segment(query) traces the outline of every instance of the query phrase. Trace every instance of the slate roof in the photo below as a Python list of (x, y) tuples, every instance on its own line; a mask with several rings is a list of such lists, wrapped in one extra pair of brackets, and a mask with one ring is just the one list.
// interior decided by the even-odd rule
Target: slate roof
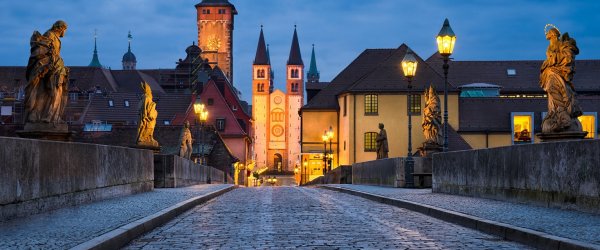
[[(459, 123), (460, 125), (459, 132), (511, 132), (511, 123), (510, 118), (511, 112), (534, 112), (534, 128), (537, 133), (541, 130), (542, 113), (547, 111), (547, 98), (459, 98)], [(578, 100), (583, 111), (600, 112), (600, 96), (587, 96), (579, 95)]]
[[(389, 56), (380, 61), (374, 63), (379, 64), (372, 71), (352, 84), (347, 90), (349, 92), (403, 92), (408, 90), (408, 82), (404, 76), (401, 67), (401, 63), (409, 47), (403, 43), (401, 46), (391, 51)], [(434, 70), (421, 58), (415, 54), (418, 64), (416, 75), (412, 81), (413, 91), (419, 92), (424, 91), (425, 88), (432, 85), (437, 89), (442, 90), (444, 81), (443, 77)], [(458, 91), (450, 85), (449, 91)]]
[(270, 61), (265, 42), (262, 26), (261, 27), (257, 48), (255, 58), (253, 64), (254, 65), (270, 65)]
[(296, 28), (294, 28), (294, 30), (292, 42), (290, 50), (289, 59), (288, 57), (287, 65), (304, 65), (303, 62), (301, 55)]
[[(117, 91), (119, 86), (110, 74), (111, 70), (96, 67), (76, 66), (67, 66), (70, 70), (69, 78), (71, 79), (71, 83), (69, 84), (69, 88), (76, 87), (84, 91), (97, 88), (95, 87), (97, 86), (104, 91), (111, 92)], [(15, 79), (17, 79), (20, 86), (24, 86), (28, 83), (25, 78), (25, 74), (26, 66), (0, 66), (0, 86), (6, 85), (10, 88), (17, 88)]]
[[(369, 92), (373, 93), (382, 92), (402, 92), (407, 91), (408, 83), (405, 78), (400, 67), (400, 64), (409, 46), (403, 44), (395, 49), (368, 49), (364, 51), (351, 63), (334, 78), (329, 85), (320, 91), (303, 109), (338, 109), (337, 96), (345, 92), (358, 93), (362, 93)], [(443, 89), (443, 77), (429, 66), (423, 59), (416, 55), (419, 64), (416, 76), (412, 81), (413, 91), (420, 92), (430, 85), (432, 85), (439, 90)], [(456, 87), (451, 86), (448, 91), (458, 91)]]
[[(543, 60), (523, 60), (521, 61), (451, 61), (448, 76), (449, 82), (455, 85), (463, 85), (473, 83), (486, 83), (498, 85), (502, 87), (501, 94), (516, 93), (545, 93), (539, 86), (539, 80), (540, 70)], [(600, 92), (600, 60), (575, 60), (576, 71), (573, 81), (577, 92)], [(427, 60), (431, 67), (443, 76), (442, 61), (435, 53)], [(506, 73), (508, 69), (513, 69), (517, 72), (514, 76), (510, 76)]]

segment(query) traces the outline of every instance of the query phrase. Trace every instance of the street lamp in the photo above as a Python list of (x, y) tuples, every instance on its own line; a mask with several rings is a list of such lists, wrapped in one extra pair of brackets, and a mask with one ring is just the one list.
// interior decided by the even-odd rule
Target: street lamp
[(444, 152), (448, 151), (448, 92), (447, 94), (448, 76), (447, 78), (448, 73), (450, 56), (453, 52), (454, 47), (456, 39), (456, 37), (451, 27), (447, 18), (446, 18), (442, 27), (436, 38), (439, 52), (442, 57), (444, 62), (443, 66), (444, 74), (444, 112), (443, 116), (444, 122), (444, 129), (443, 133), (444, 135), (443, 150)]
[(411, 131), (412, 127), (411, 95), (412, 85), (411, 86), (412, 80), (416, 73), (418, 62), (416, 59), (412, 50), (408, 49), (401, 63), (402, 69), (405, 76), (408, 82), (407, 104), (408, 122), (408, 152), (407, 157), (405, 163), (405, 180), (406, 184), (405, 187), (410, 188), (414, 187), (413, 173), (414, 171), (414, 161), (412, 155), (412, 135)]
[(333, 153), (332, 144), (332, 140), (334, 136), (334, 134), (332, 126), (330, 126), (328, 132), (327, 130), (327, 135), (329, 142), (329, 149), (330, 147), (328, 158), (328, 170), (329, 172), (332, 168)]
[(303, 169), (304, 175), (302, 176), (303, 178), (301, 180), (301, 184), (305, 184), (307, 181), (307, 173), (308, 175), (307, 171), (308, 161), (307, 163), (306, 158), (303, 162)]
[(198, 95), (195, 102), (193, 106), (194, 107), (194, 111), (197, 116), (199, 120), (200, 124), (199, 132), (201, 136), (201, 140), (198, 141), (201, 157), (201, 164), (204, 164), (205, 159), (204, 158), (204, 152), (203, 148), (204, 135), (203, 131), (204, 125), (208, 117), (208, 110), (205, 109), (205, 105), (202, 102), (199, 95)]
[(323, 156), (324, 167), (323, 170), (323, 174), (324, 176), (327, 170), (327, 157), (328, 159), (327, 152), (327, 143), (328, 137), (327, 130), (325, 130), (323, 135), (322, 138), (324, 147)]

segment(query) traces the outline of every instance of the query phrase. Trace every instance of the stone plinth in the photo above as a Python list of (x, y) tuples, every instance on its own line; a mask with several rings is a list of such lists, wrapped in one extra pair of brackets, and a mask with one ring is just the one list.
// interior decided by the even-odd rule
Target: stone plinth
[(13, 218), (37, 213), (72, 205), (123, 195), (152, 190), (153, 186), (153, 154), (149, 151), (113, 146), (67, 142), (61, 142), (18, 138), (0, 137), (0, 171), (2, 178), (0, 182), (0, 221)]
[(579, 140), (577, 141), (551, 142), (519, 145), (487, 149), (440, 153), (433, 155), (433, 191), (437, 192), (513, 201), (534, 203), (546, 206), (569, 208), (590, 212), (600, 213), (600, 140)]
[[(389, 158), (385, 159), (382, 159), (371, 161), (352, 164), (352, 184), (369, 185), (393, 187), (405, 187), (405, 172), (404, 167), (406, 158)], [(414, 173), (430, 173), (431, 167), (427, 165), (430, 161), (425, 158), (417, 157), (413, 157), (414, 163)], [(414, 176), (414, 182), (415, 186), (419, 187), (420, 181)], [(427, 176), (424, 184), (425, 188), (429, 183), (428, 178)]]
[(24, 129), (16, 132), (18, 136), (24, 138), (45, 140), (60, 141), (71, 141), (72, 136), (76, 133), (68, 130), (68, 125), (63, 123), (56, 124), (48, 123), (25, 123)]
[(419, 154), (422, 157), (431, 157), (433, 153), (438, 153), (443, 151), (443, 147), (440, 145), (427, 143), (423, 143), (423, 146), (418, 148)]
[(562, 132), (558, 133), (539, 133), (535, 135), (543, 142), (564, 141), (575, 140), (579, 140), (584, 139), (587, 134), (587, 132)]

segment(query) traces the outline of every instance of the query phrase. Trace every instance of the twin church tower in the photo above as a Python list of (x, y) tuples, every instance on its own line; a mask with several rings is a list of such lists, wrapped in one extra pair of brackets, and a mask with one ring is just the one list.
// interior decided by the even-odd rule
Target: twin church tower
[[(252, 82), (252, 126), (253, 156), (255, 163), (255, 169), (262, 169), (266, 168), (279, 171), (293, 171), (300, 158), (301, 149), (300, 145), (301, 125), (299, 111), (304, 102), (304, 65), (301, 55), (296, 28), (294, 32), (286, 71), (286, 93), (279, 90), (274, 90), (273, 75), (269, 53), (261, 26), (256, 55), (253, 63)], [(233, 39), (234, 17), (237, 13), (234, 5), (225, 0), (204, 0), (196, 5), (198, 30), (198, 45), (202, 51), (201, 56), (216, 64), (233, 83)], [(318, 74), (314, 60), (314, 50), (311, 65), (310, 79), (318, 81)]]

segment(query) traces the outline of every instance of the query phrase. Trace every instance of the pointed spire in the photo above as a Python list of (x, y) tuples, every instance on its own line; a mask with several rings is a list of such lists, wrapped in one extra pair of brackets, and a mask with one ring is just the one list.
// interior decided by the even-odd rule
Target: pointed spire
[(102, 66), (99, 61), (98, 55), (97, 52), (97, 30), (95, 30), (94, 37), (94, 47), (93, 56), (92, 60), (88, 66), (91, 67), (99, 67), (101, 68)]
[(314, 44), (312, 44), (312, 49), (310, 65), (309, 71), (307, 73), (307, 78), (309, 82), (319, 82), (320, 76), (318, 69), (317, 71), (316, 58), (315, 53)]
[(128, 52), (131, 52), (131, 41), (133, 37), (132, 38), (131, 31), (129, 31), (128, 34), (128, 44), (129, 42), (128, 48)]
[(290, 51), (289, 59), (288, 60), (287, 65), (304, 65), (301, 56), (300, 50), (297, 33), (296, 29), (296, 25), (294, 25), (294, 31), (292, 43)]
[(261, 28), (257, 47), (256, 54), (253, 65), (270, 65), (270, 63), (268, 57), (268, 52), (266, 47), (265, 42), (263, 31), (263, 27), (261, 24)]

